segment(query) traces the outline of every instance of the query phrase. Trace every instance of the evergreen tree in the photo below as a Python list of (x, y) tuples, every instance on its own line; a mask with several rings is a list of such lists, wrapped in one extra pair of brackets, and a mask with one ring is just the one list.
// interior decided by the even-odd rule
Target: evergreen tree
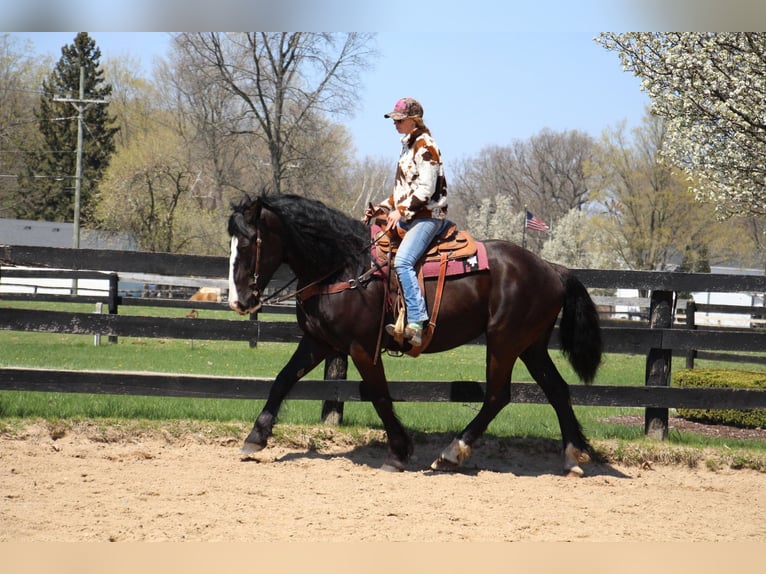
[[(18, 218), (54, 221), (72, 221), (74, 217), (74, 196), (77, 153), (78, 109), (70, 102), (55, 101), (62, 98), (80, 99), (80, 66), (84, 67), (84, 100), (107, 100), (112, 91), (111, 85), (105, 83), (103, 71), (100, 67), (101, 52), (87, 32), (79, 32), (73, 44), (62, 47), (62, 56), (47, 79), (43, 81), (40, 106), (36, 113), (43, 142), (42, 147), (33, 152), (36, 161), (30, 162), (23, 184), (24, 191), (16, 212)], [(85, 106), (83, 117), (83, 140), (81, 196), (81, 222), (86, 223), (92, 220), (95, 192), (115, 148), (114, 138), (119, 128), (114, 125), (115, 118), (109, 116), (108, 103), (92, 103)]]

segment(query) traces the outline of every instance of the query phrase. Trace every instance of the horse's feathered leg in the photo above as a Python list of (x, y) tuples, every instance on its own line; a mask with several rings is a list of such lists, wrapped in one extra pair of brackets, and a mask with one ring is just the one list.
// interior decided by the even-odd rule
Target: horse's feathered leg
[(388, 441), (389, 453), (381, 468), (387, 471), (403, 471), (413, 452), (413, 446), (410, 438), (395, 413), (384, 370), (383, 364), (359, 345), (352, 343), (351, 352), (351, 357), (362, 378), (362, 387), (384, 425)]
[(561, 376), (551, 358), (547, 349), (547, 344), (538, 343), (523, 352), (521, 357), (532, 376), (541, 388), (555, 411), (560, 425), (564, 454), (564, 471), (571, 476), (582, 476), (584, 472), (580, 465), (590, 460), (588, 442), (575, 415), (572, 407), (568, 385)]
[(282, 403), (294, 384), (312, 370), (329, 354), (330, 350), (328, 346), (308, 335), (304, 335), (290, 359), (283, 369), (278, 374), (270, 390), (267, 401), (258, 417), (241, 450), (241, 454), (248, 454), (260, 451), (265, 447), (270, 436)]

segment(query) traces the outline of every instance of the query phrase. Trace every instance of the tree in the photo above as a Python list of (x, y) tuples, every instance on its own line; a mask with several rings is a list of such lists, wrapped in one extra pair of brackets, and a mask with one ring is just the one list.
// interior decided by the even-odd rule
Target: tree
[(19, 187), (18, 176), (24, 173), (28, 160), (28, 153), (35, 145), (39, 145), (40, 136), (38, 132), (33, 110), (39, 95), (39, 87), (46, 72), (44, 68), (52, 63), (45, 59), (40, 59), (27, 55), (32, 53), (31, 41), (22, 42), (8, 33), (0, 34), (0, 217), (16, 217), (17, 210), (25, 195)]
[[(107, 171), (103, 186), (109, 192), (102, 194), (96, 214), (101, 228), (106, 230), (129, 232), (136, 238), (142, 250), (157, 252), (168, 252), (215, 253), (220, 243), (207, 237), (206, 214), (194, 200), (193, 193), (198, 181), (199, 172), (192, 170), (187, 162), (184, 142), (172, 129), (158, 127), (148, 133), (135, 137), (129, 147), (117, 155)], [(219, 222), (218, 229), (222, 235), (224, 228)]]
[[(104, 63), (105, 74), (114, 88), (110, 106), (120, 121), (121, 129), (116, 140), (116, 149), (99, 188), (95, 216), (99, 229), (131, 233), (142, 250), (217, 255), (227, 252), (228, 240), (224, 225), (225, 217), (216, 194), (218, 175), (214, 167), (220, 165), (225, 173), (221, 178), (234, 178), (237, 168), (229, 165), (229, 153), (223, 145), (208, 147), (208, 139), (199, 135), (199, 130), (205, 130), (205, 122), (198, 119), (198, 112), (186, 101), (177, 88), (178, 79), (167, 66), (156, 69), (154, 81), (144, 79), (132, 61), (122, 59)], [(205, 111), (212, 98), (204, 101), (201, 106)], [(210, 159), (211, 155), (220, 157), (218, 164)]]
[[(35, 153), (36, 160), (27, 167), (24, 201), (17, 210), (18, 217), (58, 221), (72, 220), (74, 216), (73, 194), (77, 144), (77, 112), (71, 103), (55, 101), (62, 97), (78, 99), (80, 91), (80, 67), (84, 67), (84, 98), (102, 101), (110, 96), (112, 89), (103, 79), (103, 72), (100, 68), (100, 51), (87, 33), (79, 32), (73, 44), (62, 47), (62, 56), (44, 83), (39, 109), (36, 114), (44, 143)], [(114, 118), (109, 115), (108, 104), (88, 105), (84, 112), (84, 130), (82, 163), (81, 218), (84, 223), (91, 220), (93, 209), (93, 196), (114, 151), (114, 137), (119, 128), (113, 126)]]
[(766, 71), (766, 33), (602, 33), (596, 40), (606, 49), (617, 52), (624, 67), (642, 79), (642, 89), (650, 95), (653, 112), (667, 121), (667, 137), (663, 151), (668, 159), (692, 177), (692, 187), (698, 197), (713, 200), (724, 217), (735, 215), (766, 216)]
[(726, 244), (735, 242), (727, 240), (729, 227), (717, 221), (712, 207), (696, 201), (688, 189), (688, 179), (663, 160), (660, 152), (668, 135), (667, 121), (648, 113), (642, 125), (633, 130), (632, 139), (627, 136), (624, 124), (605, 132), (595, 149), (589, 172), (593, 198), (604, 211), (597, 217), (604, 247), (618, 257), (621, 264), (630, 269), (647, 270), (664, 270), (683, 255), (717, 253), (727, 257)]
[(346, 177), (349, 189), (348, 197), (349, 201), (343, 207), (350, 206), (347, 214), (357, 217), (365, 210), (369, 203), (378, 203), (390, 194), (393, 184), (394, 172), (389, 162), (379, 158), (376, 159), (368, 156), (358, 163), (352, 163), (348, 170)]
[(586, 201), (589, 191), (583, 169), (589, 158), (593, 142), (591, 137), (584, 133), (574, 130), (560, 132), (544, 129), (523, 144), (517, 144), (513, 147), (517, 173), (517, 184), (528, 205), (552, 220), (556, 220), (572, 209), (580, 209)]
[(104, 79), (111, 88), (109, 99), (109, 111), (119, 123), (119, 130), (114, 137), (115, 152), (130, 145), (135, 137), (142, 137), (155, 128), (157, 123), (162, 123), (160, 118), (167, 115), (167, 100), (163, 102), (157, 89), (142, 73), (139, 59), (122, 56), (105, 60), (103, 65)]
[[(491, 217), (507, 217), (501, 197), (507, 198), (509, 211), (522, 214), (522, 221), (517, 225), (506, 221), (505, 225), (523, 229), (523, 215), (527, 208), (551, 225), (573, 208), (580, 209), (587, 200), (589, 190), (585, 173), (585, 167), (589, 161), (593, 142), (591, 137), (575, 130), (558, 132), (545, 129), (527, 140), (516, 140), (509, 146), (494, 146), (483, 149), (478, 157), (465, 160), (457, 165), (456, 174), (452, 181), (451, 194), (450, 216), (460, 223), (461, 216), (473, 225), (477, 223), (476, 214), (470, 215), (483, 200), (487, 198)], [(527, 234), (527, 244), (531, 249), (539, 252), (546, 237), (538, 234)], [(493, 226), (499, 233), (502, 229), (502, 221)]]
[(619, 267), (614, 252), (604, 247), (606, 243), (599, 229), (594, 223), (593, 218), (584, 211), (579, 209), (572, 209), (565, 215), (557, 220), (556, 225), (551, 229), (549, 239), (545, 242), (541, 254), (543, 258), (572, 268), (587, 268), (610, 269)]
[(227, 210), (235, 192), (240, 197), (243, 191), (250, 192), (263, 186), (270, 179), (263, 176), (264, 171), (258, 160), (267, 156), (265, 146), (240, 133), (240, 98), (214, 78), (209, 77), (210, 71), (199, 64), (199, 56), (187, 50), (188, 46), (178, 38), (173, 44), (169, 59), (158, 64), (155, 71), (155, 83), (163, 101), (172, 103), (164, 123), (178, 133), (188, 149), (190, 159), (201, 167), (203, 182), (200, 188), (204, 197), (200, 203), (206, 209), (217, 210), (222, 213)]
[(372, 36), (364, 33), (333, 34), (319, 33), (258, 32), (254, 33), (183, 33), (176, 36), (177, 46), (195, 63), (198, 77), (204, 85), (217, 86), (236, 97), (242, 111), (236, 119), (236, 133), (249, 135), (265, 144), (273, 189), (281, 193), (284, 182), (291, 176), (290, 170), (299, 168), (313, 148), (305, 142), (326, 139), (328, 126), (325, 117), (350, 112), (356, 104), (360, 82), (360, 71), (367, 67), (375, 53), (369, 46)]
[(469, 210), (466, 219), (466, 226), (476, 238), (487, 239), (498, 239), (510, 241), (521, 244), (525, 218), (525, 212), (514, 211), (511, 199), (506, 195), (497, 194), (492, 198), (483, 198), (478, 205)]

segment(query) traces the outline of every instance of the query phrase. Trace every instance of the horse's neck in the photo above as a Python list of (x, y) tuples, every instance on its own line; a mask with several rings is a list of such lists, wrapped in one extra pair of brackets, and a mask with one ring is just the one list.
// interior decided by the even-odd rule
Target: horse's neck
[(308, 270), (313, 267), (305, 263), (297, 262), (288, 262), (288, 265), (297, 279), (298, 287), (303, 287), (310, 284), (324, 282), (334, 277), (346, 279), (355, 277), (362, 272), (357, 270), (362, 266), (358, 263), (347, 265), (343, 268), (325, 269), (320, 272)]

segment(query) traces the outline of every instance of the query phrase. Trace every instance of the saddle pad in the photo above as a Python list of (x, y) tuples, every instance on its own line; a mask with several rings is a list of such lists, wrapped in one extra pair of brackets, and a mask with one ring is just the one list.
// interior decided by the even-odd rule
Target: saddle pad
[[(490, 269), (485, 246), (483, 242), (476, 241), (477, 253), (468, 257), (460, 259), (452, 259), (447, 262), (446, 276), (452, 276), (472, 273)], [(438, 277), (440, 265), (440, 261), (428, 261), (423, 266), (423, 275), (425, 278)]]

